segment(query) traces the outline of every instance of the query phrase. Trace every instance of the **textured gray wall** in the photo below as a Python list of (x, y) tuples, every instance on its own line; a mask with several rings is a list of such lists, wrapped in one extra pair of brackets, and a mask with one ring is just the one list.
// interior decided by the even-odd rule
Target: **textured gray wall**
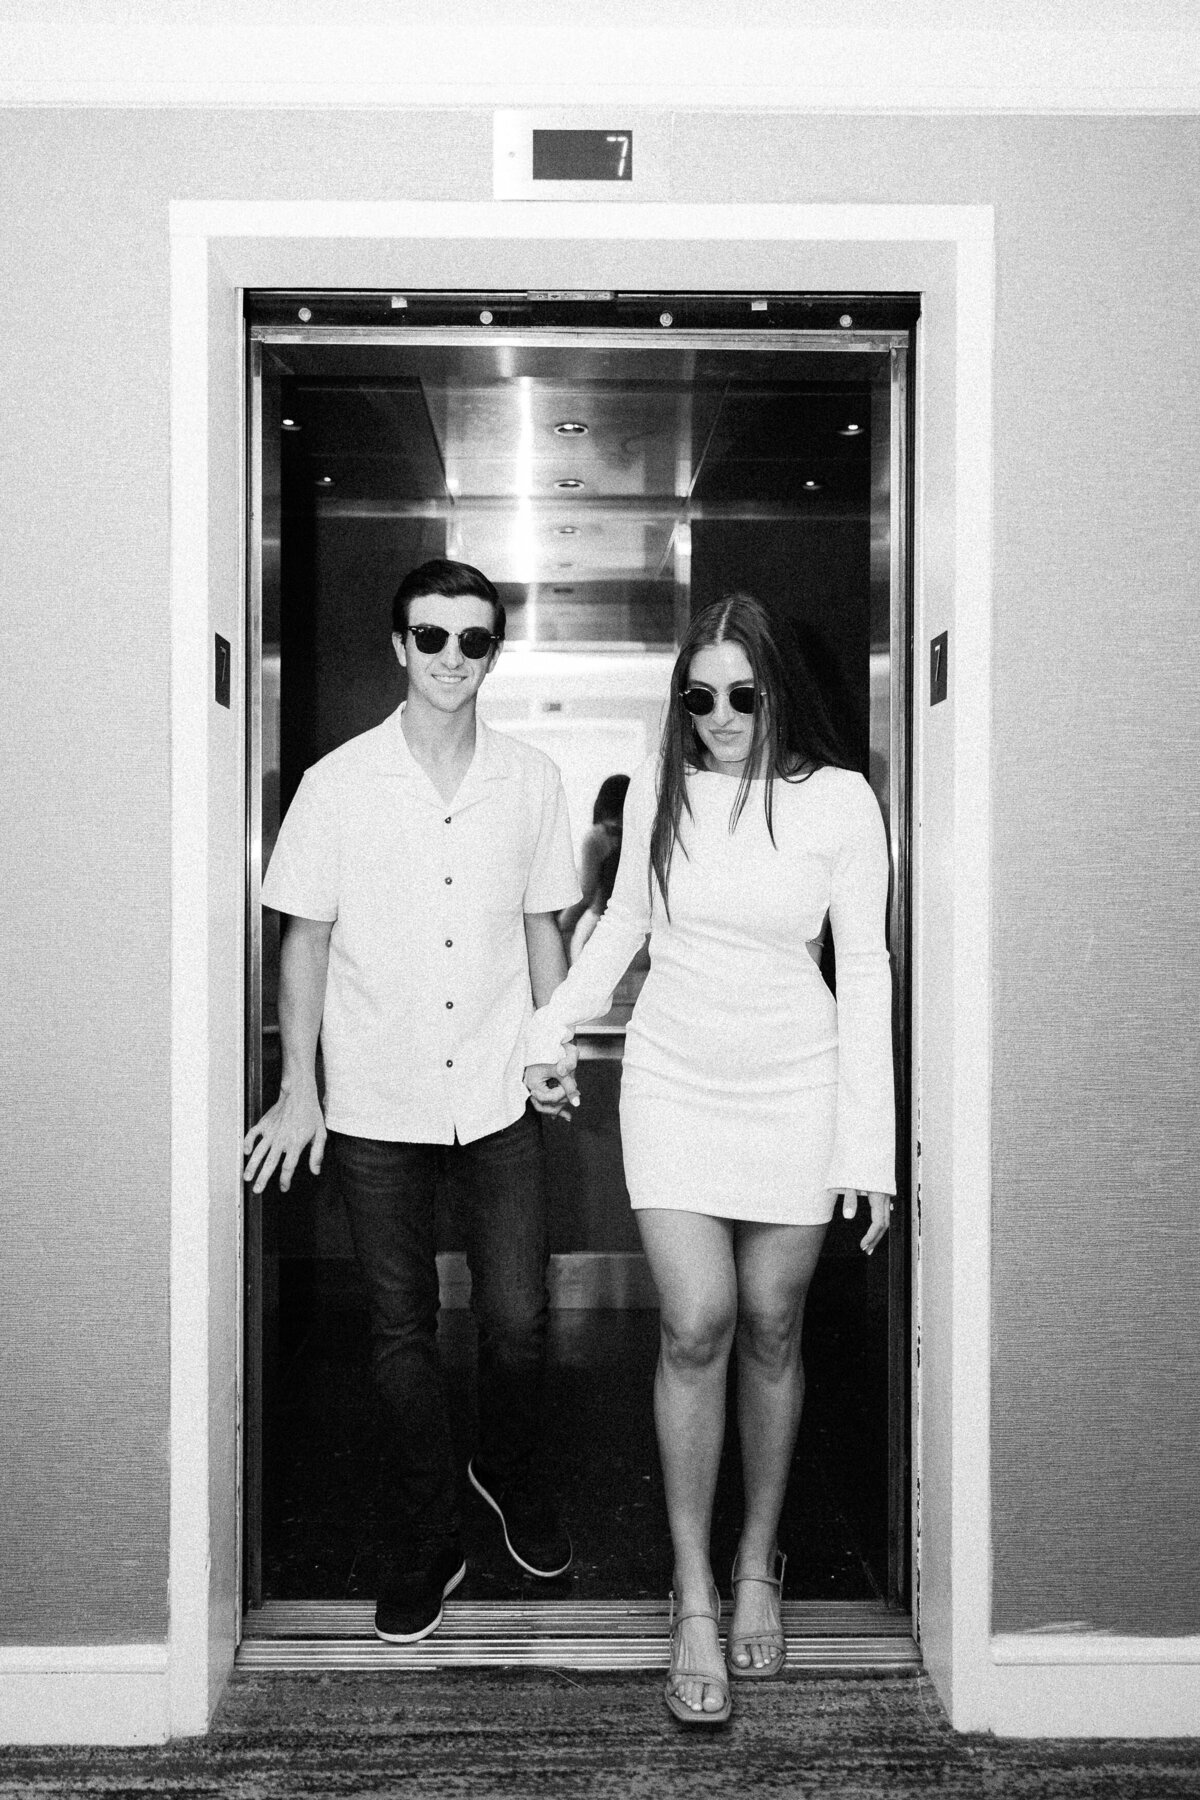
[[(1193, 121), (822, 119), (681, 114), (674, 120), (672, 193), (686, 200), (993, 202), (997, 209), (994, 1058), (994, 1624), (1006, 1630), (1075, 1621), (1127, 1631), (1197, 1631), (1200, 1283), (1197, 1189), (1197, 704), (1196, 509), (1200, 443), (1196, 165), (1200, 131)], [(488, 198), (490, 116), (74, 112), (0, 116), (4, 306), (0, 509), (6, 648), (2, 671), (4, 959), (0, 1443), (0, 1637), (13, 1643), (161, 1638), (166, 1626), (169, 1138), (168, 435), (168, 199)]]

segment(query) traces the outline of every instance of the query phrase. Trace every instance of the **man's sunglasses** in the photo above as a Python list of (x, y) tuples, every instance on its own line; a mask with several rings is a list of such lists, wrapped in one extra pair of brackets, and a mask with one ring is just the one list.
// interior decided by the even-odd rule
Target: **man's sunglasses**
[[(716, 695), (708, 688), (689, 688), (681, 692), (681, 698), (684, 706), (693, 717), (702, 717), (712, 712), (716, 703)], [(728, 691), (729, 704), (733, 711), (745, 715), (753, 714), (756, 705), (757, 691), (753, 684), (745, 684), (731, 687)]]
[(459, 633), (452, 633), (442, 627), (426, 624), (419, 624), (408, 628), (421, 654), (435, 655), (444, 649), (451, 636), (455, 637), (463, 656), (471, 660), (483, 660), (500, 640), (495, 633), (488, 632), (484, 627), (470, 627)]

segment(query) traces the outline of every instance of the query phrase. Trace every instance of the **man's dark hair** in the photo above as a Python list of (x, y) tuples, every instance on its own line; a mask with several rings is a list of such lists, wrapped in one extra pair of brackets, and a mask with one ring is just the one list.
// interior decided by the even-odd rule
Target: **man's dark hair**
[(477, 597), (492, 605), (494, 613), (494, 633), (501, 642), (505, 635), (506, 613), (496, 588), (480, 570), (466, 563), (442, 558), (435, 558), (426, 561), (409, 572), (400, 583), (394, 595), (392, 607), (393, 632), (403, 635), (408, 629), (410, 604), (414, 599), (434, 595), (446, 597)]

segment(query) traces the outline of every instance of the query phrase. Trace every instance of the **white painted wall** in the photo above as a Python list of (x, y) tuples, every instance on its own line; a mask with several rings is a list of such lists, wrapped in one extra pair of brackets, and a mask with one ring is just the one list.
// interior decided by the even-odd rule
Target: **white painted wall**
[[(0, 115), (7, 278), (0, 536), (5, 546), (4, 758), (20, 776), (0, 793), (0, 834), (15, 878), (4, 945), (6, 1247), (0, 1290), (12, 1354), (0, 1409), (6, 1650), (0, 1661), (0, 1735), (160, 1734), (202, 1720), (229, 1641), (228, 1370), (238, 1311), (228, 1278), (234, 1172), (222, 1097), (235, 1085), (236, 945), (221, 890), (210, 896), (206, 857), (226, 858), (232, 747), (206, 714), (212, 622), (230, 616), (231, 402), (216, 400), (217, 448), (208, 439), (207, 392), (234, 372), (192, 356), (239, 284), (692, 285), (906, 285), (924, 291), (917, 653), (949, 621), (958, 671), (957, 608), (995, 497), (993, 668), (981, 738), (959, 703), (919, 717), (923, 786), (917, 892), (927, 925), (915, 968), (922, 1008), (922, 1638), (956, 1723), (1032, 1730), (1056, 1713), (1068, 1730), (1195, 1730), (1200, 1719), (1185, 1610), (1194, 1591), (1195, 1389), (1177, 1346), (1195, 1337), (1193, 932), (1196, 608), (1191, 554), (1200, 453), (1195, 367), (1145, 322), (1188, 330), (1199, 288), (1195, 121), (672, 114), (672, 182), (702, 207), (682, 217), (625, 207), (634, 239), (604, 239), (605, 209), (592, 207), (576, 238), (528, 207), (506, 215), (505, 236), (474, 241), (454, 200), (490, 191), (490, 121), (471, 110), (449, 113), (12, 112)], [(813, 240), (704, 240), (707, 203), (728, 202), (761, 233), (783, 229), (775, 201), (810, 205), (849, 194), (884, 205), (996, 207), (995, 353), (993, 434), (964, 463), (947, 360), (964, 320), (962, 244), (833, 241), (840, 209), (814, 214)], [(216, 196), (253, 203), (243, 236), (215, 241), (177, 308), (175, 386), (170, 388), (169, 200)], [(979, 843), (992, 884), (989, 1068), (958, 975), (979, 944)], [(399, 211), (373, 240), (380, 189), (432, 202), (433, 226)], [(978, 1104), (995, 1106), (990, 1167), (975, 1136), (946, 1141)], [(998, 747), (981, 812), (974, 787), (990, 730)], [(171, 492), (170, 417), (185, 436)], [(313, 202), (342, 201), (311, 239)]]
[(97, 0), (84, 15), (67, 0), (5, 0), (0, 104), (464, 106), (605, 104), (759, 109), (781, 106), (828, 112), (898, 110), (1194, 110), (1200, 102), (1197, 16), (1184, 0), (1143, 0), (1134, 8), (1100, 0), (977, 0), (968, 10), (947, 0), (920, 0), (899, 10), (887, 0), (752, 0), (732, 14), (715, 0), (665, 0), (650, 13), (635, 0), (604, 0), (583, 14), (566, 0), (539, 0), (535, 8), (512, 0), (471, 0), (457, 8), (453, 45), (448, 47), (442, 23), (416, 0), (228, 1), (188, 13), (164, 0), (138, 7), (129, 0)]

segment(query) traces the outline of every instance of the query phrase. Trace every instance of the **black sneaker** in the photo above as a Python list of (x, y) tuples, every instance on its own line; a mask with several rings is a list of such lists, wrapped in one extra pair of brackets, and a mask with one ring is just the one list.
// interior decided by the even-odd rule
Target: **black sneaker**
[(466, 1573), (466, 1564), (460, 1540), (444, 1538), (415, 1549), (407, 1563), (399, 1563), (389, 1572), (376, 1605), (374, 1631), (379, 1638), (392, 1643), (407, 1643), (421, 1640), (436, 1629), (443, 1617), (443, 1601), (462, 1581)]
[(544, 1579), (563, 1574), (570, 1566), (573, 1556), (572, 1544), (554, 1501), (547, 1493), (515, 1484), (505, 1487), (499, 1484), (477, 1459), (471, 1459), (467, 1471), (470, 1483), (501, 1519), (506, 1545), (512, 1557), (527, 1573)]

